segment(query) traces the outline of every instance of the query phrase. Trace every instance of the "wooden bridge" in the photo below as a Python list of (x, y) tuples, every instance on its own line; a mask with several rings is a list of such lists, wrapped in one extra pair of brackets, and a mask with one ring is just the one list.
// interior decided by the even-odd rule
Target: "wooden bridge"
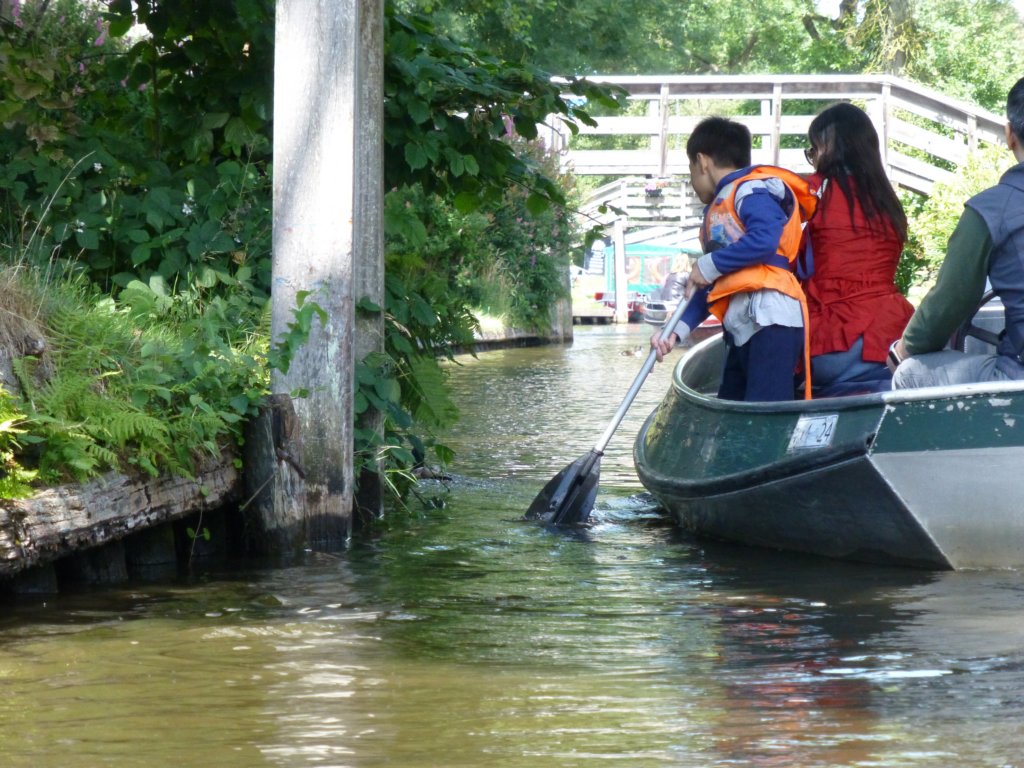
[[(816, 114), (831, 103), (848, 99), (865, 109), (879, 134), (884, 164), (895, 187), (928, 196), (936, 183), (952, 179), (973, 150), (984, 144), (1004, 145), (1004, 117), (896, 77), (871, 75), (738, 75), (734, 76), (594, 76), (588, 79), (621, 87), (629, 96), (627, 114), (597, 117), (597, 127), (581, 126), (578, 136), (554, 128), (546, 140), (560, 155), (562, 168), (577, 175), (604, 177), (607, 181), (592, 192), (580, 211), (589, 225), (605, 225), (618, 253), (624, 241), (661, 240), (692, 248), (702, 206), (689, 187), (685, 140), (699, 121), (711, 114), (726, 115), (746, 125), (753, 135), (753, 162), (780, 165), (802, 174), (812, 171), (803, 155), (808, 127)], [(624, 217), (606, 206), (610, 205), (624, 212)]]

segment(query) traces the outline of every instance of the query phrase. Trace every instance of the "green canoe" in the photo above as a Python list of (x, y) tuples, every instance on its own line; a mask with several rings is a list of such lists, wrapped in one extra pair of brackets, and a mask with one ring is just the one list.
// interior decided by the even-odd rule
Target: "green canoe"
[(693, 347), (677, 365), (669, 392), (645, 423), (636, 440), (634, 458), (640, 481), (685, 529), (699, 536), (845, 559), (937, 569), (1024, 567), (1024, 381), (903, 390), (867, 395), (776, 403), (749, 403), (719, 400), (711, 394), (717, 390), (724, 349), (720, 336)]

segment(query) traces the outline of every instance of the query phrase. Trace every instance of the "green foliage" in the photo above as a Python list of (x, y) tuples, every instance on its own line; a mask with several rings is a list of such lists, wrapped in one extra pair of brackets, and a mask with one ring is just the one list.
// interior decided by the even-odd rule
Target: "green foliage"
[[(476, 321), (472, 308), (496, 310), (514, 324), (543, 329), (568, 263), (573, 227), (565, 205), (572, 191), (536, 141), (542, 121), (554, 114), (574, 133), (581, 123), (592, 124), (589, 107), (618, 108), (615, 91), (576, 80), (556, 85), (545, 71), (523, 64), (513, 64), (457, 43), (439, 33), (424, 15), (401, 16), (388, 3), (385, 60), (385, 168), (386, 292), (384, 308), (361, 304), (362, 311), (385, 311), (385, 353), (371, 355), (357, 366), (356, 417), (373, 408), (385, 416), (383, 435), (365, 427), (356, 430), (358, 468), (376, 470), (401, 497), (412, 487), (411, 467), (431, 459), (445, 465), (452, 453), (433, 436), (454, 421), (458, 412), (447, 394), (438, 357), (472, 345)], [(563, 99), (566, 92), (577, 98), (571, 103)]]
[(512, 4), (499, 0), (402, 0), (402, 7), (431, 11), (440, 28), (449, 29), (457, 39), (471, 40), (495, 54), (512, 61), (529, 61), (552, 73), (586, 75), (592, 73), (637, 74), (711, 74), (768, 71), (814, 71), (810, 69), (792, 69), (797, 56), (821, 71), (849, 71), (850, 47), (827, 20), (818, 16), (819, 31), (812, 38), (805, 24), (813, 28), (815, 17), (812, 4), (804, 0), (722, 0), (697, 4), (667, 0), (645, 0), (641, 2), (612, 2), (608, 0), (569, 0), (557, 3), (546, 0), (525, 0)]
[(627, 74), (824, 73), (893, 72), (999, 111), (1008, 88), (1024, 70), (1020, 40), (1024, 34), (1024, 25), (1012, 0), (925, 0), (913, 3), (882, 0), (843, 0), (827, 15), (823, 11), (827, 4), (800, 0), (719, 0), (699, 3), (670, 0), (617, 1), (607, 0), (522, 0), (511, 4), (503, 0), (395, 0), (403, 8), (432, 12), (439, 28), (450, 30), (455, 39), (472, 40), (495, 55), (514, 61), (527, 61), (556, 74)]
[[(612, 106), (618, 103), (616, 90), (573, 78), (555, 84), (546, 71), (526, 64), (517, 64), (459, 44), (439, 33), (426, 15), (399, 15), (389, 3), (386, 7), (385, 86), (385, 180), (387, 189), (417, 184), (427, 191), (451, 198), (458, 209), (466, 213), (486, 201), (496, 202), (510, 184), (525, 187), (535, 211), (552, 202), (565, 203), (565, 195), (554, 180), (540, 172), (530, 156), (519, 153), (501, 138), (517, 135), (530, 141), (539, 137), (539, 128), (552, 114), (575, 134), (579, 123), (595, 124), (585, 107), (588, 101)], [(576, 98), (572, 103), (565, 100), (566, 93)]]
[(79, 281), (34, 286), (48, 345), (42, 358), (26, 357), (14, 361), (22, 391), (23, 443), (34, 448), (41, 482), (83, 480), (108, 470), (135, 471), (151, 475), (167, 472), (190, 477), (197, 457), (220, 454), (227, 446), (240, 442), (243, 420), (254, 415), (267, 390), (267, 360), (255, 336), (228, 341), (224, 332), (230, 301), (219, 296), (209, 302), (203, 315), (190, 315), (192, 304), (181, 297), (171, 297), (142, 284), (132, 284), (124, 294), (128, 300), (119, 304)]
[(5, 41), (13, 54), (0, 57), (6, 111), (10, 112), (0, 135), (0, 204), (14, 248), (39, 265), (56, 253), (107, 291), (158, 275), (176, 290), (198, 282), (207, 288), (219, 281), (231, 286), (238, 280), (264, 293), (269, 285), (270, 211), (268, 109), (271, 81), (272, 3), (176, 3), (173, 11), (141, 4), (136, 19), (147, 24), (152, 34), (132, 44), (120, 39), (132, 19), (129, 3), (113, 2), (109, 14), (90, 4), (63, 1), (30, 5), (22, 24), (4, 23)]
[[(513, 326), (548, 330), (550, 326), (549, 308), (559, 299), (567, 296), (566, 277), (573, 252), (580, 250), (580, 231), (571, 213), (563, 206), (537, 211), (531, 209), (530, 200), (520, 189), (512, 188), (500, 203), (485, 210), (488, 221), (486, 239), (496, 257), (473, 268), (482, 288), (477, 305), (490, 315), (504, 316)], [(567, 194), (572, 195), (571, 181), (558, 175), (557, 159), (546, 155), (535, 144), (524, 147), (519, 151), (532, 152), (536, 163), (553, 178), (560, 180)]]
[(22, 427), (25, 417), (12, 397), (0, 385), (0, 499), (21, 498), (31, 494), (31, 482), (35, 479), (36, 473), (21, 466), (15, 457), (21, 451), (19, 436), (25, 435), (25, 431)]
[(1011, 2), (1003, 0), (934, 0), (913, 6), (920, 39), (914, 57), (908, 62), (906, 74), (946, 94), (976, 103), (1000, 114), (1004, 113), (1007, 92), (1024, 71), (1024, 49), (1021, 45), (1024, 28), (1019, 13)]
[(318, 319), (323, 325), (328, 319), (327, 313), (315, 302), (306, 302), (311, 292), (307, 291), (299, 291), (296, 295), (296, 306), (293, 310), (293, 321), (287, 323), (287, 330), (268, 351), (268, 362), (271, 368), (277, 369), (283, 374), (287, 373), (295, 353), (308, 338), (313, 325), (314, 319)]
[(1004, 148), (986, 146), (971, 154), (968, 160), (948, 182), (940, 182), (934, 186), (931, 196), (916, 209), (909, 210), (909, 228), (914, 238), (912, 242), (919, 250), (922, 267), (918, 275), (919, 282), (930, 283), (934, 278), (942, 261), (945, 257), (947, 241), (962, 213), (965, 200), (997, 182), (1002, 173), (1014, 162), (1011, 154)]
[[(52, 477), (61, 465), (80, 477), (123, 463), (134, 450), (139, 469), (187, 467), (189, 456), (228, 439), (261, 398), (267, 363), (282, 370), (322, 309), (302, 297), (281, 347), (257, 353), (266, 331), (260, 319), (270, 282), (270, 131), (274, 2), (270, 1), (145, 3), (55, 1), (37, 4), (19, 20), (4, 19), (0, 66), (4, 127), (0, 132), (0, 225), (16, 259), (45, 273), (81, 274), (110, 297), (88, 299), (107, 323), (123, 322), (146, 341), (132, 345), (122, 331), (107, 339), (97, 327), (78, 337), (56, 311), (49, 331), (64, 337), (45, 376), (27, 362), (22, 372), (34, 405), (29, 414), (43, 468)], [(565, 243), (555, 238), (501, 244), (500, 269), (480, 274), (495, 257), (495, 242), (488, 230), (509, 184), (517, 216), (564, 222), (565, 190), (520, 139), (536, 137), (541, 120), (554, 113), (574, 132), (594, 105), (614, 106), (612, 92), (577, 80), (555, 85), (544, 71), (522, 63), (513, 65), (440, 36), (426, 17), (399, 15), (387, 4), (386, 187), (419, 200), (411, 209), (390, 202), (385, 215), (390, 243), (405, 243), (388, 254), (387, 357), (361, 363), (359, 407), (378, 408), (387, 416), (387, 443), (360, 432), (356, 447), (367, 466), (384, 452), (396, 476), (432, 442), (418, 433), (455, 418), (435, 356), (472, 341), (472, 306), (498, 277), (509, 317), (543, 324), (551, 297), (545, 270), (566, 257)], [(104, 359), (98, 346), (121, 344), (126, 350)], [(166, 418), (166, 434), (139, 414)], [(129, 408), (104, 401), (130, 392)], [(147, 36), (128, 37), (135, 24), (145, 25)], [(192, 431), (188, 440), (175, 431), (184, 425)]]

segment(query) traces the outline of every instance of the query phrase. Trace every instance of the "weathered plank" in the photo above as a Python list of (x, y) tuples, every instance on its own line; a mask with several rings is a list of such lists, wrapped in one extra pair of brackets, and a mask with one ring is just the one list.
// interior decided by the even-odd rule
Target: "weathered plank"
[(47, 563), (69, 554), (119, 540), (132, 533), (203, 510), (212, 509), (238, 498), (240, 490), (240, 473), (229, 456), (202, 468), (195, 478), (163, 477), (146, 481), (112, 473), (85, 484), (53, 487), (25, 500), (0, 500), (0, 576), (10, 576), (32, 566)]

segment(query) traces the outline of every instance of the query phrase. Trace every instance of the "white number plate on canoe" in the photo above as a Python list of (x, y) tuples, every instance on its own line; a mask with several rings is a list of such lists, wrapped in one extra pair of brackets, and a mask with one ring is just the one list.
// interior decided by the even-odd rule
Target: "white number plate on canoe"
[(791, 436), (787, 451), (790, 452), (827, 447), (831, 444), (835, 433), (835, 427), (838, 420), (838, 414), (807, 414), (799, 418)]

